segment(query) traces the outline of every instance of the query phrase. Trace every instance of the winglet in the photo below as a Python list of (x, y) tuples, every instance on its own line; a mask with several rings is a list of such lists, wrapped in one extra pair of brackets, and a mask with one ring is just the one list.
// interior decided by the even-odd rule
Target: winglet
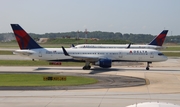
[(19, 45), (20, 49), (30, 49), (43, 48), (37, 44), (28, 34), (19, 24), (11, 24), (11, 26), (13, 30), (14, 34)]
[(72, 47), (75, 47), (74, 43), (73, 45), (72, 43)]
[(163, 30), (160, 34), (153, 39), (148, 45), (151, 45), (162, 46), (162, 44), (163, 44), (165, 39), (168, 32), (168, 30)]
[(127, 49), (130, 48), (131, 44), (130, 42), (127, 48)]
[(75, 48), (75, 45), (73, 44), (70, 45), (72, 46), (70, 47)]
[(63, 46), (62, 45), (63, 52), (65, 56), (70, 56), (67, 52)]

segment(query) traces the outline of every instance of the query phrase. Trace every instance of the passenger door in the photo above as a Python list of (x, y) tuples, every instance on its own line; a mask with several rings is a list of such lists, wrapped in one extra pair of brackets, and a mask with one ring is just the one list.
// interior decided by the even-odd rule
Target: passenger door
[(123, 56), (121, 52), (119, 52), (119, 58), (123, 58)]
[(154, 55), (152, 51), (150, 54), (150, 58), (154, 58)]
[(42, 53), (40, 49), (39, 53), (39, 57), (42, 57)]

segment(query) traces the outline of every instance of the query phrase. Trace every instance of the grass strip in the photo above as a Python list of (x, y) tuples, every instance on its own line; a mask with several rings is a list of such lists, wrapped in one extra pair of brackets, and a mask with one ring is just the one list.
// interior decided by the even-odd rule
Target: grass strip
[(165, 51), (180, 51), (180, 46), (173, 46), (175, 47), (171, 46), (166, 46), (168, 47), (162, 50)]
[(97, 80), (93, 78), (86, 77), (74, 76), (66, 76), (66, 81), (45, 81), (43, 80), (43, 76), (60, 76), (60, 75), (44, 74), (0, 74), (0, 86), (68, 86), (81, 85), (97, 83), (98, 80)]
[(11, 51), (1, 51), (0, 49), (0, 55), (13, 55), (13, 52)]
[(180, 57), (180, 52), (163, 52), (165, 56), (174, 57)]

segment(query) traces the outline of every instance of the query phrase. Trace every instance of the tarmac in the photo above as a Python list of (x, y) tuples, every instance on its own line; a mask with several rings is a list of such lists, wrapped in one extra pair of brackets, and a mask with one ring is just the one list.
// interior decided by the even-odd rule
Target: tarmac
[(71, 106), (80, 107), (121, 107), (125, 107), (136, 103), (149, 102), (161, 102), (172, 103), (180, 106), (180, 58), (169, 58), (167, 61), (154, 63), (151, 66), (150, 70), (145, 70), (146, 63), (140, 65), (126, 66), (114, 66), (109, 69), (102, 69), (98, 67), (94, 67), (90, 70), (82, 70), (82, 67), (46, 67), (42, 66), (32, 67), (26, 67), (10, 66), (12, 67), (4, 66), (0, 66), (0, 72), (2, 73), (6, 72), (7, 73), (15, 73), (19, 72), (24, 73), (62, 73), (92, 75), (103, 77), (101, 76), (107, 76), (107, 78), (111, 76), (120, 77), (127, 77), (147, 79), (149, 82), (149, 84), (137, 86), (119, 87), (109, 87), (78, 89), (64, 89), (52, 90), (54, 89), (48, 90), (27, 90), (23, 89), (17, 90), (0, 90), (0, 107), (42, 107), (73, 107)]

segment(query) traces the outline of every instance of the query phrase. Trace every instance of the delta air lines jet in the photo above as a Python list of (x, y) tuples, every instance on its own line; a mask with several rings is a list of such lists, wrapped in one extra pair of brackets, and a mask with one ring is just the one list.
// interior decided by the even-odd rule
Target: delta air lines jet
[(153, 62), (166, 61), (167, 57), (157, 50), (149, 49), (132, 49), (130, 48), (124, 49), (100, 48), (102, 49), (92, 48), (66, 48), (66, 50), (63, 46), (61, 50), (61, 48), (44, 48), (38, 45), (18, 24), (11, 24), (15, 36), (20, 48), (20, 50), (16, 50), (15, 53), (18, 54), (27, 56), (33, 59), (36, 59), (48, 61), (55, 64), (61, 62), (66, 61), (81, 62), (85, 62), (85, 66), (82, 68), (87, 70), (91, 68), (90, 64), (96, 65), (101, 67), (104, 68), (109, 68), (112, 66), (112, 62), (128, 61), (129, 62), (147, 62), (147, 65), (146, 70), (149, 70), (149, 64)]
[[(163, 30), (160, 34), (153, 39), (149, 44), (145, 45), (131, 45), (130, 49), (131, 48), (139, 48), (154, 49), (160, 49), (164, 48), (162, 46), (166, 37), (166, 36), (168, 32), (168, 30)], [(127, 45), (113, 44), (79, 44), (81, 45), (76, 45), (75, 48), (125, 48), (129, 46)]]

